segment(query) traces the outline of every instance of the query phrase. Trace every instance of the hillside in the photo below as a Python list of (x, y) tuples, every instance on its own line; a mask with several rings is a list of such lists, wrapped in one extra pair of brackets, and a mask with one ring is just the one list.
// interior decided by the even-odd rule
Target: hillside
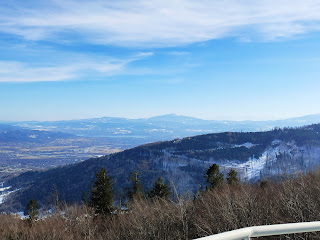
[(134, 119), (111, 117), (107, 117), (88, 119), (57, 121), (48, 121), (8, 122), (5, 124), (0, 124), (0, 182), (4, 180), (9, 176), (30, 170), (46, 169), (50, 168), (78, 162), (94, 157), (101, 156), (153, 142), (164, 141), (181, 138), (210, 133), (225, 132), (245, 132), (266, 131), (270, 130), (274, 127), (296, 127), (320, 122), (320, 115), (312, 115), (275, 121), (227, 121), (207, 120), (191, 117), (173, 114), (164, 115), (147, 118)]
[(31, 198), (35, 198), (39, 203), (45, 205), (51, 202), (53, 198), (52, 194), (56, 189), (60, 194), (60, 198), (68, 202), (81, 201), (82, 190), (88, 191), (90, 184), (94, 178), (94, 173), (103, 166), (107, 169), (114, 179), (116, 189), (124, 189), (130, 172), (139, 169), (141, 173), (141, 179), (145, 187), (149, 187), (157, 177), (162, 176), (172, 182), (180, 193), (193, 192), (197, 190), (199, 186), (204, 184), (203, 177), (205, 171), (213, 162), (220, 165), (224, 173), (232, 168), (238, 171), (242, 179), (246, 181), (254, 181), (284, 173), (292, 174), (298, 171), (305, 172), (320, 165), (320, 124), (292, 129), (279, 129), (263, 132), (230, 132), (202, 135), (144, 145), (107, 156), (87, 160), (83, 162), (40, 172), (31, 172), (25, 173), (5, 183), (5, 186), (11, 186), (11, 190), (20, 189), (12, 194), (2, 206), (3, 210), (9, 206), (16, 209), (22, 208)]

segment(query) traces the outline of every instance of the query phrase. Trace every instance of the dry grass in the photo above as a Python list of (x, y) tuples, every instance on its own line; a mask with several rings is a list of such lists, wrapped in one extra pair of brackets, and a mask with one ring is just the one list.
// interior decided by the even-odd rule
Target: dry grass
[[(129, 239), (191, 239), (248, 226), (294, 222), (311, 221), (320, 220), (320, 173), (314, 173), (289, 180), (282, 183), (271, 183), (264, 187), (249, 184), (225, 185), (218, 189), (202, 193), (195, 199), (187, 199), (179, 198), (175, 201), (165, 200), (160, 199), (152, 201), (145, 199), (137, 200), (131, 204), (128, 211), (115, 214), (105, 218), (95, 217), (93, 211), (85, 206), (72, 205), (61, 208), (60, 212), (49, 217), (38, 221), (31, 227), (24, 221), (10, 215), (0, 215), (0, 233), (1, 239), (59, 239), (63, 240), (96, 239), (116, 240)], [(271, 237), (264, 239), (320, 239), (320, 234), (314, 233), (296, 235)]]

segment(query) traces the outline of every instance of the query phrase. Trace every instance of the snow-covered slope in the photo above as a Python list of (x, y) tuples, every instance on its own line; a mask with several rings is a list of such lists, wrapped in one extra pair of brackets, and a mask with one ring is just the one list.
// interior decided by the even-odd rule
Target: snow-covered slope
[(151, 187), (155, 180), (160, 176), (173, 183), (178, 192), (182, 193), (198, 191), (199, 187), (206, 185), (204, 176), (208, 167), (214, 163), (218, 164), (225, 175), (232, 169), (236, 170), (243, 181), (253, 181), (285, 173), (290, 174), (298, 172), (306, 172), (314, 169), (320, 165), (320, 124), (300, 128), (290, 129), (276, 129), (264, 132), (230, 132), (202, 135), (143, 145), (114, 154), (95, 159), (91, 159), (77, 164), (40, 172), (25, 173), (7, 182), (7, 186), (12, 186), (12, 190), (22, 188), (18, 194), (13, 193), (9, 197), (14, 196), (19, 203), (24, 207), (31, 198), (36, 198), (40, 201), (45, 202), (46, 198), (53, 189), (57, 189), (67, 202), (80, 201), (83, 190), (89, 191), (91, 182), (95, 179), (95, 172), (103, 166), (114, 179), (116, 189), (125, 189), (130, 173), (138, 169), (141, 173), (141, 181), (146, 188)]

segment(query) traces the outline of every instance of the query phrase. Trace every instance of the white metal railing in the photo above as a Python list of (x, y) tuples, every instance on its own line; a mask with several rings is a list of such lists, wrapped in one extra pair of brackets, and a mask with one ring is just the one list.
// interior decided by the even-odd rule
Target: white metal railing
[(308, 232), (320, 231), (320, 221), (313, 222), (294, 223), (282, 224), (270, 225), (260, 226), (256, 226), (239, 229), (231, 231), (213, 235), (201, 238), (195, 240), (243, 240), (243, 239), (247, 240), (253, 237), (257, 237), (277, 235), (297, 233)]

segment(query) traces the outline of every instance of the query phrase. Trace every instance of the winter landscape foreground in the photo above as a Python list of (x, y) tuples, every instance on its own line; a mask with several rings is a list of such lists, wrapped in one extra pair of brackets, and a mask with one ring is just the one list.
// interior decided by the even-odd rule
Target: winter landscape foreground
[[(137, 239), (193, 239), (235, 229), (251, 226), (275, 224), (291, 222), (299, 222), (314, 221), (319, 220), (320, 172), (313, 172), (280, 182), (266, 182), (258, 184), (239, 183), (235, 184), (224, 183), (218, 188), (201, 192), (195, 198), (185, 198), (177, 195), (171, 199), (155, 198), (151, 199), (143, 198), (132, 201), (125, 210), (115, 206), (114, 214), (103, 216), (96, 215), (94, 209), (83, 205), (66, 205), (62, 202), (57, 203), (53, 212), (49, 215), (36, 221), (31, 228), (29, 222), (12, 215), (0, 215), (0, 222), (1, 236), (5, 239), (115, 239), (132, 239), (132, 235)], [(266, 239), (319, 239), (318, 233), (304, 233), (300, 234), (278, 236), (265, 238)]]

